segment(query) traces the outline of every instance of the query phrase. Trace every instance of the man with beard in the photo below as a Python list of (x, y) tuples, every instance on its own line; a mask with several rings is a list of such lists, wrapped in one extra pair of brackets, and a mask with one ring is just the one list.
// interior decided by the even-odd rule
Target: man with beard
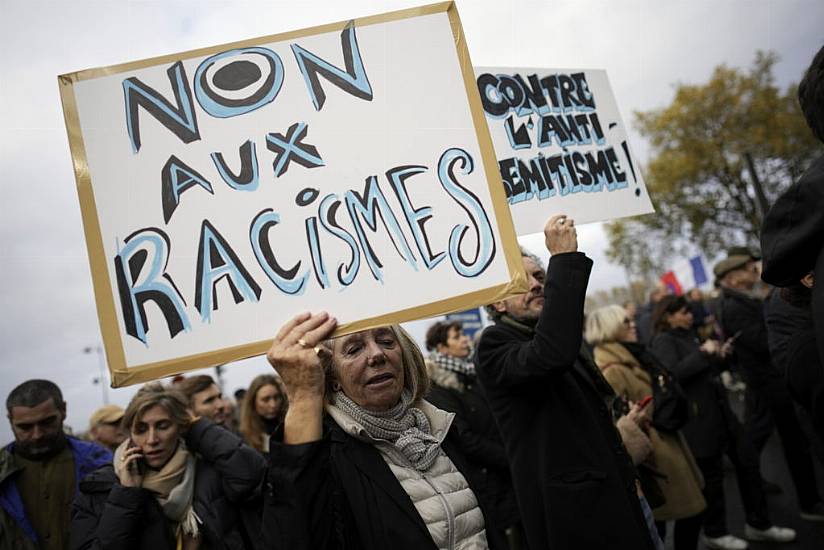
[(640, 463), (650, 451), (649, 441), (637, 425), (641, 409), (637, 406), (618, 423), (619, 432), (613, 423), (612, 405), (616, 395), (591, 360), (581, 354), (585, 293), (593, 262), (577, 249), (577, 236), (573, 220), (562, 215), (551, 217), (544, 229), (547, 249), (551, 255), (546, 273), (534, 257), (523, 256), (528, 285), (528, 292), (493, 304), (488, 310), (496, 324), (483, 332), (477, 351), (477, 372), (504, 440), (529, 549), (630, 548), (637, 550), (664, 548), (657, 534), (650, 530), (650, 512), (641, 499), (633, 462)]
[(231, 429), (229, 404), (222, 394), (221, 390), (212, 377), (207, 375), (198, 375), (185, 378), (174, 387), (182, 392), (188, 400), (190, 408), (196, 416), (207, 418), (213, 422), (226, 428)]
[(0, 451), (0, 550), (65, 549), (69, 541), (70, 507), (80, 480), (99, 467), (112, 462), (111, 452), (95, 444), (64, 435), (63, 424), (66, 417), (66, 406), (59, 388), (52, 382), (45, 380), (30, 380), (14, 388), (6, 400), (8, 417), (16, 440)]

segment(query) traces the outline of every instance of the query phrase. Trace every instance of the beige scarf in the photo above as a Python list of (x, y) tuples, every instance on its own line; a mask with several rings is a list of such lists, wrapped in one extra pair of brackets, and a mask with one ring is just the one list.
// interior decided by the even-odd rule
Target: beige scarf
[[(143, 476), (142, 487), (152, 492), (163, 510), (165, 516), (177, 524), (176, 535), (178, 542), (177, 547), (186, 550), (196, 550), (200, 545), (198, 523), (202, 523), (192, 508), (196, 459), (186, 448), (184, 441), (180, 440), (176, 451), (167, 463), (159, 470), (147, 469)], [(130, 442), (127, 438), (115, 451), (114, 462), (115, 472), (120, 479), (124, 466), (120, 459)]]

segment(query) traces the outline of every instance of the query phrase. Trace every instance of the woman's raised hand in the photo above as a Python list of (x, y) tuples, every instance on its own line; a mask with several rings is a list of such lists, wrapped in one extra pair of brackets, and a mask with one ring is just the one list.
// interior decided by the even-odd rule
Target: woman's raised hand
[(284, 423), (284, 442), (288, 444), (300, 444), (315, 441), (321, 438), (322, 428), (323, 401), (325, 388), (325, 377), (320, 355), (330, 352), (319, 345), (334, 332), (338, 321), (325, 312), (315, 314), (303, 313), (293, 318), (282, 327), (275, 338), (267, 354), (267, 359), (283, 380), (289, 400), (289, 406)]
[(282, 326), (267, 353), (267, 359), (283, 380), (291, 400), (306, 395), (322, 397), (324, 390), (324, 375), (320, 360), (320, 355), (329, 352), (324, 348), (320, 347), (320, 343), (331, 335), (337, 325), (337, 320), (325, 312), (311, 314), (307, 312), (298, 315)]
[(127, 487), (142, 487), (143, 477), (138, 462), (144, 458), (140, 447), (131, 445), (125, 449), (120, 458), (120, 464), (115, 464), (115, 471), (122, 486)]

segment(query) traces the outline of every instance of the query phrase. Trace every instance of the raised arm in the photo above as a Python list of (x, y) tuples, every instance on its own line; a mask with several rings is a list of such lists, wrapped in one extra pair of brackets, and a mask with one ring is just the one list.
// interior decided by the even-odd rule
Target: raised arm
[(289, 400), (289, 408), (284, 420), (284, 433), (283, 442), (287, 444), (300, 444), (320, 440), (322, 433), (322, 421), (324, 401), (325, 378), (320, 356), (329, 352), (319, 344), (331, 335), (337, 325), (337, 320), (325, 312), (313, 314), (307, 313), (300, 314), (289, 321), (281, 328), (267, 354), (267, 359), (283, 380)]
[[(555, 216), (547, 222), (544, 230), (547, 249), (552, 254), (544, 280), (537, 281), (543, 288), (543, 304), (531, 340), (522, 342), (514, 341), (500, 325), (486, 330), (481, 341), (478, 352), (478, 365), (483, 377), (497, 386), (516, 386), (530, 384), (568, 372), (572, 368), (580, 350), (582, 340), (585, 296), (592, 263), (584, 254), (577, 251), (577, 233), (574, 226), (574, 221), (563, 216)], [(535, 282), (531, 282), (529, 292), (534, 292)], [(535, 279), (529, 273), (530, 282)]]
[(331, 462), (329, 437), (323, 438), (323, 421), (325, 377), (320, 358), (329, 351), (319, 344), (335, 330), (336, 320), (325, 313), (312, 315), (305, 313), (294, 318), (281, 328), (267, 355), (269, 361), (284, 381), (290, 403), (282, 429), (274, 434), (270, 443), (269, 468), (264, 496), (263, 535), (264, 547), (268, 549), (287, 548), (313, 550), (327, 550), (344, 546), (336, 528), (341, 525), (339, 506), (335, 506), (338, 484), (335, 479)]

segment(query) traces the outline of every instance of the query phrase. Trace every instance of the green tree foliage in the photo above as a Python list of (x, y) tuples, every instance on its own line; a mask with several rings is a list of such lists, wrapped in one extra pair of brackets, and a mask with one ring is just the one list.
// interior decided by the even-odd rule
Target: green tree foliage
[(645, 276), (661, 269), (667, 260), (691, 243), (711, 256), (733, 245), (757, 246), (760, 225), (772, 201), (800, 176), (821, 149), (805, 122), (796, 98), (796, 85), (792, 85), (783, 93), (775, 85), (772, 70), (777, 58), (775, 54), (758, 52), (752, 67), (745, 71), (721, 65), (715, 69), (708, 83), (701, 85), (677, 84), (674, 100), (665, 108), (634, 114), (638, 129), (649, 141), (652, 153), (645, 171), (645, 180), (656, 209), (656, 214), (613, 222), (606, 227), (611, 245), (607, 255), (636, 275)]

